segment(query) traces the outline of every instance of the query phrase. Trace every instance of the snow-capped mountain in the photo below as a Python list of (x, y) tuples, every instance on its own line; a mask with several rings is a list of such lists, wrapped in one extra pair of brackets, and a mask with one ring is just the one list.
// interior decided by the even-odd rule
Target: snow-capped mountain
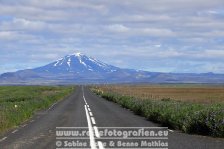
[(126, 82), (131, 82), (137, 79), (143, 78), (147, 76), (146, 72), (142, 71), (138, 71), (130, 69), (122, 69), (102, 62), (94, 58), (85, 55), (80, 53), (75, 53), (66, 56), (51, 63), (44, 66), (32, 69), (21, 70), (16, 72), (5, 73), (0, 76), (0, 83), (5, 83), (12, 82), (19, 83), (17, 82), (24, 83), (40, 83), (45, 82), (47, 83), (52, 82), (64, 84), (71, 83), (93, 83)]
[(155, 72), (139, 71), (132, 69), (124, 69), (110, 65), (109, 65), (98, 60), (80, 53), (73, 53), (75, 54), (68, 55), (62, 58), (44, 66), (32, 69), (21, 70), (16, 72), (10, 72), (0, 75), (0, 84), (63, 84), (86, 83), (224, 83), (224, 75), (222, 74), (205, 73), (201, 74), (197, 74), (191, 73), (192, 74), (182, 73), (165, 73)]
[(80, 53), (73, 53), (75, 54), (68, 55), (60, 59), (45, 66), (34, 69), (34, 71), (39, 72), (59, 73), (82, 73), (97, 72), (106, 73), (113, 72), (119, 70), (119, 68), (111, 65), (106, 64), (102, 62), (91, 57), (87, 57), (87, 56)]

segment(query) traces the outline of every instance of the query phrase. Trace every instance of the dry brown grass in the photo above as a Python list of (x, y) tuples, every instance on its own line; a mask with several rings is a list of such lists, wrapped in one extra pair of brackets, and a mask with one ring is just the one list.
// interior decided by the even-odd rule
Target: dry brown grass
[(199, 103), (208, 103), (206, 104), (215, 103), (224, 103), (224, 87), (222, 86), (216, 86), (188, 85), (139, 85), (111, 85), (107, 86), (101, 86), (100, 88), (105, 91), (113, 92), (118, 93), (122, 95), (126, 95), (136, 97), (136, 98), (147, 99), (162, 100), (160, 99), (168, 98), (179, 101), (183, 101)]

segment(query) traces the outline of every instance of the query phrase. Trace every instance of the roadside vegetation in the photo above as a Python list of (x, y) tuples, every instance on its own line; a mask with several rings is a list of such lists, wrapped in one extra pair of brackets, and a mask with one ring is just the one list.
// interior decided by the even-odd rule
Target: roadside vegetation
[(49, 107), (55, 102), (63, 98), (71, 93), (74, 89), (74, 87), (70, 86), (71, 87), (53, 86), (1, 86), (0, 89), (0, 134), (5, 132), (10, 129), (19, 125), (29, 119), (36, 111), (48, 108)]
[(131, 109), (135, 113), (145, 117), (149, 120), (159, 123), (172, 129), (176, 129), (188, 133), (192, 133), (196, 134), (207, 135), (215, 137), (224, 137), (224, 87), (217, 86), (213, 87), (199, 86), (166, 86), (168, 85), (162, 86), (120, 86), (111, 85), (109, 86), (101, 86), (93, 87), (92, 91), (98, 95), (110, 101), (116, 102), (121, 105), (125, 108)]

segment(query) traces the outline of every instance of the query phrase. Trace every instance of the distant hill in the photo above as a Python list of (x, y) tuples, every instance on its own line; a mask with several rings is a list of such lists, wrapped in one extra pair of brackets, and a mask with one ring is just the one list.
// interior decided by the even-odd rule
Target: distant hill
[(224, 74), (204, 73), (199, 74), (191, 73), (164, 73), (156, 72), (140, 71), (132, 69), (124, 69), (110, 65), (109, 65), (91, 57), (89, 57), (80, 53), (73, 53), (75, 54), (68, 55), (58, 60), (44, 66), (32, 69), (21, 70), (14, 72), (10, 72), (4, 73), (0, 75), (0, 84), (57, 84), (90, 83), (224, 83)]

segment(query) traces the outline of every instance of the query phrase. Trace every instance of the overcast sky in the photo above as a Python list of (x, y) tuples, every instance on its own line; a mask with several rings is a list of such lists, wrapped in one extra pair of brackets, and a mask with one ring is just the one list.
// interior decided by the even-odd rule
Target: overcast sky
[(86, 55), (94, 57), (102, 61), (119, 67), (140, 69), (152, 71), (171, 72), (197, 72), (195, 73), (207, 72), (224, 73), (224, 0), (0, 0), (0, 73), (41, 66), (58, 59), (66, 55), (76, 52), (81, 52)]

